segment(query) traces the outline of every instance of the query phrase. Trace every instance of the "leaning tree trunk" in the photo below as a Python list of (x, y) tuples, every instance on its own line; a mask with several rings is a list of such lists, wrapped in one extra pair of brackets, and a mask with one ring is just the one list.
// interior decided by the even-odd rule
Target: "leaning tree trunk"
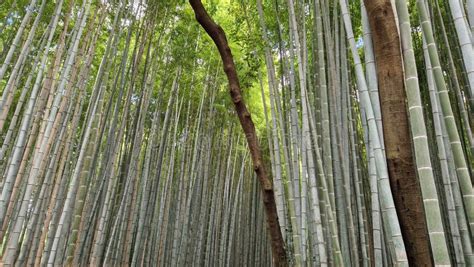
[(254, 170), (260, 182), (263, 193), (263, 201), (265, 206), (268, 228), (270, 232), (273, 255), (274, 261), (277, 266), (287, 266), (284, 244), (279, 224), (272, 182), (268, 176), (262, 157), (257, 138), (254, 124), (243, 100), (241, 93), (240, 85), (232, 54), (226, 38), (225, 33), (221, 27), (214, 22), (205, 9), (200, 0), (188, 0), (194, 10), (196, 19), (201, 25), (213, 40), (218, 49), (222, 59), (224, 68), (229, 84), (230, 94), (239, 118), (240, 123), (245, 133), (252, 159)]
[(425, 217), (419, 181), (417, 179), (411, 144), (404, 86), (402, 60), (399, 39), (395, 17), (390, 0), (377, 0), (373, 1), (365, 0), (369, 21), (373, 35), (373, 42), (379, 87), (379, 93), (381, 105), (385, 145), (391, 186), (409, 261), (413, 266), (432, 265), (427, 227), (425, 221)]

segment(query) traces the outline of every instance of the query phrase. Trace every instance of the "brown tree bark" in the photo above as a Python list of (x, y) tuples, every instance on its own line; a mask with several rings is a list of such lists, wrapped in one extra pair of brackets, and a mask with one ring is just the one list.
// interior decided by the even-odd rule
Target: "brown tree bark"
[(227, 41), (225, 33), (222, 28), (213, 21), (202, 4), (200, 0), (189, 0), (195, 14), (196, 19), (212, 39), (218, 48), (229, 84), (230, 94), (240, 121), (240, 123), (245, 133), (251, 156), (254, 170), (259, 180), (263, 192), (263, 198), (267, 220), (267, 227), (270, 234), (273, 259), (276, 266), (288, 266), (287, 261), (283, 238), (280, 230), (272, 182), (270, 179), (264, 164), (257, 138), (254, 124), (244, 102), (241, 92), (240, 85), (234, 62), (232, 53)]
[(372, 31), (380, 101), (384, 134), (384, 140), (391, 187), (409, 262), (413, 266), (433, 266), (423, 203), (413, 155), (406, 102), (406, 94), (404, 88), (404, 79), (400, 41), (393, 9), (390, 0), (364, 0), (368, 15), (369, 21)]

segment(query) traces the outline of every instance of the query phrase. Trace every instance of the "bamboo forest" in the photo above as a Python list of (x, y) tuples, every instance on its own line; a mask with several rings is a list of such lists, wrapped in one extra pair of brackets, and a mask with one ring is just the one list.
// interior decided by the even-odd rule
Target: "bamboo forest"
[(0, 266), (474, 266), (474, 135), (474, 0), (0, 0)]

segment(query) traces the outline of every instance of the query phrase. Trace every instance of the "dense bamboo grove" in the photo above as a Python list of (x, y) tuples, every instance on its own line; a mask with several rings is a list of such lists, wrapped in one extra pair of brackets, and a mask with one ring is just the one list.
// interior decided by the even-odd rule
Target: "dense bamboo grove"
[[(409, 266), (474, 266), (474, 195), (472, 184), (474, 141), (472, 132), (474, 103), (474, 0), (378, 0), (374, 1), (314, 0), (203, 1), (208, 14), (225, 31), (230, 50), (219, 50), (223, 56), (232, 51), (236, 74), (217, 48), (196, 19), (192, 7), (184, 1), (116, 0), (5, 0), (0, 3), (0, 228), (0, 257), (2, 266), (150, 266)], [(275, 257), (275, 233), (282, 236), (287, 259)], [(270, 200), (275, 202), (280, 231), (271, 228)], [(245, 128), (252, 119), (257, 136)], [(262, 173), (271, 177), (272, 185), (261, 179)], [(254, 155), (259, 145), (261, 158)], [(192, 0), (194, 8), (201, 1)]]

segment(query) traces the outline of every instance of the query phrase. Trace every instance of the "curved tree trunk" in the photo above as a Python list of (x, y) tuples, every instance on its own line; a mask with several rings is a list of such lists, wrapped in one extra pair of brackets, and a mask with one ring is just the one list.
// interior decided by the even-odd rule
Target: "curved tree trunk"
[(377, 0), (373, 1), (365, 0), (369, 21), (372, 31), (380, 99), (387, 161), (391, 186), (409, 261), (412, 266), (432, 266), (432, 261), (427, 228), (425, 220), (425, 214), (421, 194), (420, 185), (416, 175), (416, 170), (410, 138), (409, 124), (405, 99), (404, 81), (400, 46), (395, 17), (390, 0)]
[(279, 224), (272, 182), (269, 177), (263, 161), (257, 138), (254, 124), (244, 102), (241, 93), (240, 85), (232, 54), (226, 38), (225, 33), (221, 27), (214, 22), (205, 9), (200, 0), (190, 0), (189, 2), (194, 10), (196, 19), (201, 25), (213, 40), (217, 47), (221, 56), (223, 62), (224, 70), (228, 79), (230, 94), (247, 140), (252, 159), (254, 170), (260, 182), (263, 193), (263, 199), (267, 220), (267, 226), (270, 233), (274, 263), (278, 266), (287, 266), (285, 247)]

